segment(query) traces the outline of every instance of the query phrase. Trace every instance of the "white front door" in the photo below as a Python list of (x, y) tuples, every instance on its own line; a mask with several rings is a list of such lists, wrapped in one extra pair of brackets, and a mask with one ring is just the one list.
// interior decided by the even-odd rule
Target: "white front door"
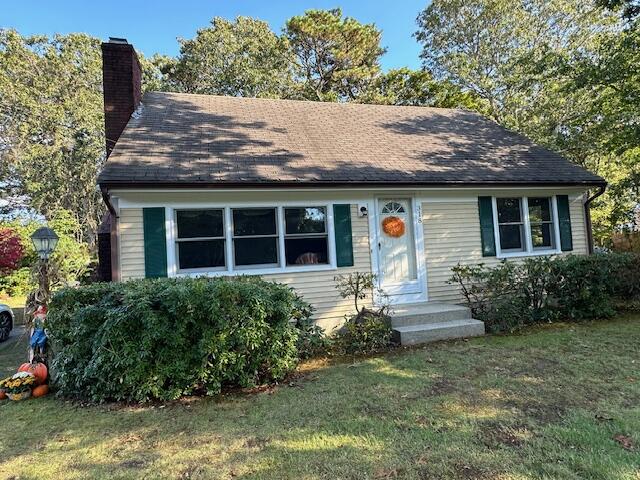
[[(380, 198), (377, 202), (378, 266), (378, 279), (380, 287), (385, 294), (391, 297), (418, 293), (422, 291), (416, 264), (416, 247), (411, 198)], [(397, 299), (390, 298), (393, 303)]]

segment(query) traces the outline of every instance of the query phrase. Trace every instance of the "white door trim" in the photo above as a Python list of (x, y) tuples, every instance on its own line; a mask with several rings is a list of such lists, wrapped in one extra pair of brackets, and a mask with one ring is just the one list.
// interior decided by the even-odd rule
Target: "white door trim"
[[(422, 221), (422, 205), (413, 195), (396, 195), (396, 197), (409, 200), (413, 225), (414, 248), (416, 271), (416, 281), (417, 291), (409, 293), (402, 293), (385, 296), (380, 296), (378, 292), (374, 292), (374, 304), (388, 303), (392, 304), (411, 303), (426, 301), (428, 297), (426, 265), (424, 250), (424, 235)], [(370, 248), (372, 270), (376, 275), (377, 288), (381, 287), (379, 252), (380, 226), (379, 200), (394, 197), (390, 195), (377, 195), (372, 198), (369, 216)]]

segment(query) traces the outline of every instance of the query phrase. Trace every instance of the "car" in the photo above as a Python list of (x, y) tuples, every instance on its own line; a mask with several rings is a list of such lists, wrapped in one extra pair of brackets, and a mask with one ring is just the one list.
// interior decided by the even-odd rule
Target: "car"
[(13, 312), (9, 306), (4, 304), (0, 304), (0, 342), (5, 341), (9, 336), (12, 329), (14, 325), (15, 317)]

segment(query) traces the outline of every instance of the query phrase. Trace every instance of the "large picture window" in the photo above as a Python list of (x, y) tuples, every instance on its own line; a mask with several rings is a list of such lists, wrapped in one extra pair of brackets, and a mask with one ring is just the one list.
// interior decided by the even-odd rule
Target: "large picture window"
[(275, 208), (249, 208), (245, 209), (232, 209), (233, 225), (233, 238), (234, 262), (235, 266), (265, 265), (278, 266), (278, 235)]
[(209, 210), (180, 210), (176, 212), (176, 226), (177, 262), (179, 270), (202, 269), (221, 269), (225, 267), (224, 211), (220, 209), (211, 209)]
[(555, 211), (555, 197), (499, 197), (495, 199), (496, 226), (499, 240), (500, 254), (506, 255), (522, 253), (527, 254), (533, 254), (545, 252), (555, 252), (557, 248), (557, 223)]
[(296, 207), (284, 209), (285, 237), (285, 256), (287, 265), (298, 265), (325, 264), (329, 263), (328, 254), (328, 239), (326, 215), (326, 207)]

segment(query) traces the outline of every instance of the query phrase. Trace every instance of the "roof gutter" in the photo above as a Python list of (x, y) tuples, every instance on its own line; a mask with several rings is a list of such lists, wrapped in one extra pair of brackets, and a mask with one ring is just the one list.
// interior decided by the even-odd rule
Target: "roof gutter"
[(439, 188), (443, 187), (454, 188), (467, 188), (490, 187), (496, 188), (523, 187), (581, 187), (585, 188), (594, 187), (605, 188), (607, 182), (603, 181), (571, 182), (471, 182), (466, 181), (458, 182), (419, 182), (385, 181), (370, 181), (360, 182), (338, 181), (334, 182), (318, 181), (297, 182), (293, 181), (267, 182), (254, 182), (250, 181), (240, 182), (220, 182), (216, 183), (196, 182), (137, 182), (133, 181), (113, 182), (106, 181), (101, 183), (101, 188), (104, 192), (107, 188), (118, 189), (143, 189), (147, 188), (154, 189), (170, 188), (181, 189), (224, 189), (247, 188), (263, 189), (280, 188), (335, 188), (344, 187), (348, 188), (389, 186), (407, 188)]
[(588, 248), (588, 253), (593, 255), (594, 251), (594, 243), (592, 227), (592, 223), (590, 209), (590, 205), (593, 201), (604, 193), (606, 189), (606, 184), (600, 186), (596, 192), (585, 200), (584, 205), (584, 213), (585, 217), (587, 238)]

